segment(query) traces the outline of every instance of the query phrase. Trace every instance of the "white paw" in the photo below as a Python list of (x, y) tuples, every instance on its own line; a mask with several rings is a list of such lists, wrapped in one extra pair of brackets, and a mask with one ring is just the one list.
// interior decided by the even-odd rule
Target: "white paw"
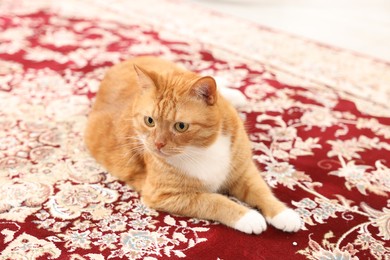
[(267, 226), (264, 218), (258, 211), (254, 210), (249, 210), (248, 212), (235, 223), (234, 228), (240, 231), (250, 234), (254, 233), (255, 234), (259, 234), (265, 230)]
[(302, 222), (298, 213), (297, 213), (293, 210), (288, 208), (288, 209), (283, 210), (282, 212), (278, 214), (274, 217), (270, 219), (267, 218), (268, 223), (269, 223), (278, 229), (282, 230), (286, 232), (295, 232), (299, 230), (301, 228)]

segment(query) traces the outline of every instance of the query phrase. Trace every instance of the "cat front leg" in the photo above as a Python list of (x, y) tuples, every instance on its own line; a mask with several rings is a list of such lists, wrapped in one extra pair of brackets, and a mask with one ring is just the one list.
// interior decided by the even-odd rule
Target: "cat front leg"
[(251, 209), (239, 204), (220, 194), (210, 193), (191, 193), (185, 194), (181, 193), (179, 194), (166, 194), (150, 197), (146, 195), (143, 196), (145, 203), (150, 207), (159, 210), (175, 214), (203, 219), (214, 220), (240, 231), (249, 234), (259, 234), (265, 230), (266, 230), (266, 222), (264, 218), (258, 211)]
[(269, 224), (281, 230), (288, 232), (296, 232), (301, 228), (302, 222), (299, 215), (293, 210), (287, 207), (287, 206), (274, 196), (270, 188), (260, 175), (255, 165), (252, 162), (247, 169), (229, 186), (229, 193), (242, 201), (247, 203), (251, 206), (258, 208), (264, 216)]

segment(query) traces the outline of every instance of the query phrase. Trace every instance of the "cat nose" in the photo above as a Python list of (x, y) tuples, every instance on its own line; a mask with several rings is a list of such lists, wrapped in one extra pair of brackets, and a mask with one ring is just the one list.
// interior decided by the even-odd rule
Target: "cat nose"
[(165, 143), (156, 141), (155, 144), (156, 148), (159, 150), (165, 146), (167, 144)]

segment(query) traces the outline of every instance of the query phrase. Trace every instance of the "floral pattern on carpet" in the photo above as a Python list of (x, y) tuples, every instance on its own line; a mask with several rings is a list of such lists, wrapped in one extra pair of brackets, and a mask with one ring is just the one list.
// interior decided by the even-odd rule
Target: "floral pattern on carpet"
[[(200, 259), (305, 259), (389, 259), (390, 221), (390, 107), (387, 102), (390, 64), (332, 48), (207, 11), (180, 1), (140, 1), (136, 3), (117, 0), (111, 5), (99, 0), (69, 1), (57, 4), (42, 0), (32, 2), (7, 0), (0, 5), (0, 259), (174, 259), (179, 258)], [(214, 222), (171, 215), (147, 208), (136, 192), (110, 175), (94, 161), (84, 146), (83, 135), (88, 114), (104, 73), (111, 65), (138, 55), (156, 55), (172, 60), (191, 70), (216, 77), (219, 83), (241, 91), (248, 97), (248, 104), (239, 111), (246, 122), (255, 153), (254, 159), (263, 170), (262, 174), (279, 198), (296, 210), (304, 221), (303, 230), (293, 234), (281, 232), (271, 227), (259, 236), (246, 235)], [(200, 15), (211, 24), (206, 28), (204, 22), (191, 26), (189, 22)], [(220, 28), (230, 25), (229, 32)]]

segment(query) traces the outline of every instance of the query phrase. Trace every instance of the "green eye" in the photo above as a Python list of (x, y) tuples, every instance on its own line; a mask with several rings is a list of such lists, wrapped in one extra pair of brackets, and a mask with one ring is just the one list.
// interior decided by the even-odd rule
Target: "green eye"
[(155, 125), (154, 119), (151, 117), (145, 116), (144, 119), (145, 124), (150, 127), (154, 127)]
[(174, 126), (175, 130), (181, 133), (182, 133), (188, 130), (189, 126), (189, 124), (182, 122), (176, 122)]

